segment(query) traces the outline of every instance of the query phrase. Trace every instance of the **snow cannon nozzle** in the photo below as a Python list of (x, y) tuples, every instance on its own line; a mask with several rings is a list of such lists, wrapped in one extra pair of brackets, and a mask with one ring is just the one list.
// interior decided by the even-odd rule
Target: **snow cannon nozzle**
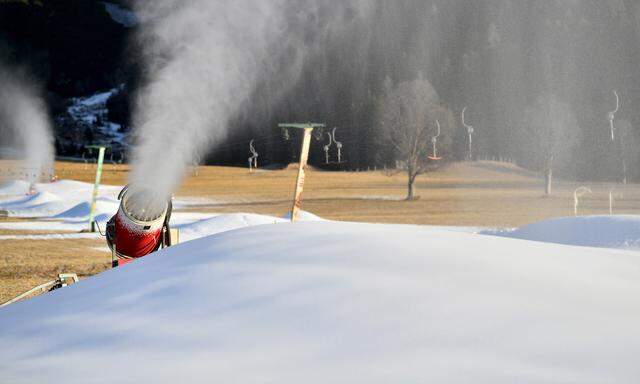
[(170, 246), (171, 242), (169, 223), (172, 207), (171, 198), (162, 196), (151, 189), (134, 185), (127, 185), (119, 194), (120, 205), (117, 213), (108, 221), (106, 234), (107, 242), (114, 256), (113, 266), (122, 265), (133, 259), (145, 256), (163, 247)]

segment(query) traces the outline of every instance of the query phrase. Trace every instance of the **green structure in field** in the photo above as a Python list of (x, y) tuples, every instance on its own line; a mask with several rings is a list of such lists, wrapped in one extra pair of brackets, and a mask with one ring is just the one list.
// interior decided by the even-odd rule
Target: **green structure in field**
[(96, 232), (95, 219), (95, 211), (101, 177), (103, 164), (104, 160), (105, 151), (107, 147), (100, 145), (90, 145), (84, 147), (90, 150), (97, 149), (98, 151), (98, 155), (96, 171), (95, 180), (90, 208), (89, 219), (89, 228), (90, 232)]

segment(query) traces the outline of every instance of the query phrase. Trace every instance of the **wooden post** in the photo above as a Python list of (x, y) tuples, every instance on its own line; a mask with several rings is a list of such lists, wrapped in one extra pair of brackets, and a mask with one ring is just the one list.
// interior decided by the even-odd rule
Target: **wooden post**
[(305, 176), (305, 171), (307, 164), (311, 138), (313, 127), (308, 128), (304, 128), (303, 138), (300, 155), (298, 172), (291, 214), (291, 222), (295, 222), (298, 217), (302, 202), (302, 195)]
[(301, 206), (301, 199), (305, 177), (305, 171), (307, 164), (312, 132), (314, 128), (324, 128), (325, 124), (313, 123), (309, 122), (307, 123), (282, 123), (277, 125), (281, 128), (284, 129), (292, 128), (304, 130), (303, 135), (303, 139), (301, 147), (298, 172), (291, 213), (291, 222), (295, 222), (297, 220)]

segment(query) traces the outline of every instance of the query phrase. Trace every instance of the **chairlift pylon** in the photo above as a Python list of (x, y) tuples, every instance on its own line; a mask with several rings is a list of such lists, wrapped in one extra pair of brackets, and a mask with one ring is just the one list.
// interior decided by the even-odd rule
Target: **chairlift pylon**
[(437, 155), (437, 139), (439, 136), (441, 132), (440, 125), (438, 120), (436, 120), (437, 132), (437, 134), (431, 138), (432, 148), (432, 155), (428, 156), (427, 155), (428, 159), (436, 161), (443, 159)]
[(251, 172), (253, 168), (257, 169), (258, 165), (257, 162), (258, 154), (253, 145), (254, 140), (252, 138), (249, 143), (250, 155), (251, 156), (248, 158), (249, 168)]
[(329, 138), (329, 143), (323, 146), (323, 149), (325, 153), (325, 164), (329, 164), (329, 151), (332, 144), (333, 140), (332, 134), (331, 134), (327, 132), (326, 134)]
[(341, 152), (343, 145), (341, 142), (336, 139), (335, 133), (337, 129), (337, 127), (334, 127), (332, 131), (332, 137), (333, 141), (336, 145), (337, 151), (337, 164), (341, 164), (343, 163), (342, 159)]

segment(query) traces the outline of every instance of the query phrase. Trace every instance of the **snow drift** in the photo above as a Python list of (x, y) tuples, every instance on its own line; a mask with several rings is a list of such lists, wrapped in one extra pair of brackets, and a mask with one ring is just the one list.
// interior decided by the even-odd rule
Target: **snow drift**
[(0, 370), (4, 382), (19, 383), (46, 382), (57, 376), (70, 383), (211, 382), (268, 383), (446, 383), (635, 382), (640, 375), (637, 359), (640, 349), (640, 259), (637, 253), (618, 250), (572, 247), (418, 227), (327, 222), (307, 222), (258, 226), (224, 233), (178, 245), (115, 270), (111, 270), (67, 288), (0, 310), (0, 345), (11, 346), (0, 350)]
[(8, 180), (1, 183), (0, 186), (0, 196), (9, 195), (7, 196), (18, 195), (24, 195), (28, 193), (30, 188), (31, 183), (26, 181), (18, 180)]
[(625, 215), (617, 216), (590, 216), (568, 217), (546, 220), (521, 227), (513, 230), (499, 231), (486, 231), (482, 233), (529, 240), (580, 246), (631, 249), (640, 249), (640, 216)]

